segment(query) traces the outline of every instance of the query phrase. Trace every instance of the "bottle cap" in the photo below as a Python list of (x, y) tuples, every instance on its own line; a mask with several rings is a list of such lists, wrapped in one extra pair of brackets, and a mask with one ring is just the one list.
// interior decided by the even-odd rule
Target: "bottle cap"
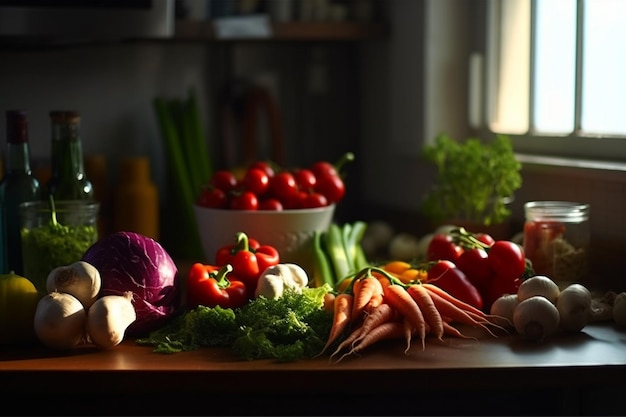
[(50, 116), (51, 120), (55, 122), (66, 123), (78, 122), (80, 119), (80, 113), (76, 111), (60, 111), (56, 110), (50, 112)]
[(6, 121), (7, 143), (26, 143), (28, 140), (28, 129), (27, 112), (20, 110), (10, 110), (6, 112)]

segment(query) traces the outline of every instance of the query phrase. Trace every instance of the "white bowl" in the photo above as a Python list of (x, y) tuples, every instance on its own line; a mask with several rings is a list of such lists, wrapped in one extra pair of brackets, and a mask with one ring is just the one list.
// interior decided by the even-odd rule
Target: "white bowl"
[(315, 231), (326, 231), (332, 222), (336, 205), (319, 208), (276, 211), (263, 210), (253, 211), (214, 209), (194, 205), (194, 209), (206, 260), (209, 264), (215, 262), (215, 255), (218, 249), (225, 245), (234, 244), (237, 232), (243, 232), (263, 245), (272, 245), (279, 251), (281, 262), (291, 262), (296, 263), (303, 267), (309, 274), (313, 274), (313, 236)]

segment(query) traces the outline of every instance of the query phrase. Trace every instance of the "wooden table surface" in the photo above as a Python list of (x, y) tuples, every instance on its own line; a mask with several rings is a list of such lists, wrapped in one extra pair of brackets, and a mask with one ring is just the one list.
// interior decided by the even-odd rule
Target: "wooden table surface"
[[(348, 358), (339, 363), (330, 363), (327, 357), (288, 363), (276, 363), (270, 360), (240, 361), (224, 349), (206, 349), (166, 355), (154, 353), (151, 347), (139, 346), (129, 339), (111, 350), (101, 351), (91, 347), (80, 348), (70, 353), (60, 353), (38, 346), (0, 348), (0, 402), (6, 407), (13, 402), (26, 414), (185, 414), (205, 415), (214, 414), (336, 414), (554, 414), (603, 414), (626, 408), (619, 405), (626, 393), (626, 329), (619, 329), (609, 323), (588, 325), (581, 333), (555, 336), (542, 343), (525, 342), (517, 336), (489, 337), (473, 329), (464, 329), (465, 333), (479, 336), (478, 340), (446, 339), (445, 344), (429, 339), (423, 352), (416, 340), (408, 354), (403, 354), (404, 346), (400, 341), (390, 341), (365, 351), (362, 356)], [(23, 392), (35, 394), (33, 402), (16, 399)]]

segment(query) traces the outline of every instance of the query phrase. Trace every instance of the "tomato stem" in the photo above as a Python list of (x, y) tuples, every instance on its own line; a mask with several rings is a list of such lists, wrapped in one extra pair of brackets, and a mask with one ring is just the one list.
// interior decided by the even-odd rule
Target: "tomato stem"
[(346, 164), (346, 163), (351, 162), (355, 159), (355, 155), (351, 152), (346, 152), (334, 165), (334, 166), (336, 170), (341, 175), (341, 171)]

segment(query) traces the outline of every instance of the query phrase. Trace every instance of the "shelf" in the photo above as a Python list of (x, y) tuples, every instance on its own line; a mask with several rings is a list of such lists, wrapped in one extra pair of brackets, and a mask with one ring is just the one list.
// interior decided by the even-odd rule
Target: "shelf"
[(224, 42), (255, 41), (263, 42), (272, 41), (358, 41), (384, 38), (388, 33), (387, 25), (376, 23), (333, 22), (329, 23), (315, 22), (304, 22), (274, 23), (270, 25), (273, 35), (269, 38), (245, 37), (238, 38), (220, 39), (216, 37), (214, 25), (210, 22), (184, 21), (178, 20), (176, 24), (173, 40), (192, 41), (220, 41)]

